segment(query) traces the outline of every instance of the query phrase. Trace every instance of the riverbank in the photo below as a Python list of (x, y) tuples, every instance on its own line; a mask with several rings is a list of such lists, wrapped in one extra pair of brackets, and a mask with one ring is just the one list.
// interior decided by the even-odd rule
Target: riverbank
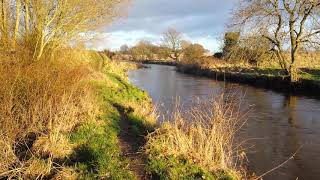
[[(135, 68), (133, 64), (116, 63), (108, 64), (104, 71), (105, 80), (95, 80), (90, 82), (97, 94), (99, 105), (102, 109), (102, 113), (98, 118), (98, 122), (90, 125), (92, 127), (82, 126), (73, 135), (74, 142), (82, 144), (81, 148), (86, 150), (77, 155), (80, 159), (84, 157), (93, 157), (77, 165), (85, 167), (81, 171), (80, 177), (86, 178), (90, 177), (93, 179), (97, 178), (126, 179), (144, 179), (148, 176), (145, 170), (145, 165), (140, 165), (146, 163), (143, 153), (141, 150), (144, 144), (144, 137), (155, 128), (155, 116), (153, 112), (152, 104), (150, 99), (146, 93), (136, 88), (128, 83), (125, 73), (129, 69)], [(93, 163), (96, 167), (91, 167)], [(92, 168), (96, 170), (92, 173)]]
[(173, 66), (177, 66), (177, 63), (174, 61), (170, 61), (156, 60), (148, 60), (144, 61), (139, 61), (140, 63), (145, 64), (153, 64), (164, 65)]
[[(208, 169), (204, 166), (199, 166), (197, 162), (192, 162), (192, 157), (197, 155), (197, 150), (184, 157), (176, 157), (157, 148), (168, 146), (165, 142), (158, 141), (156, 146), (150, 146), (151, 135), (153, 140), (158, 139), (165, 134), (165, 130), (170, 123), (156, 128), (157, 115), (154, 110), (151, 100), (147, 93), (135, 87), (128, 82), (127, 71), (138, 68), (138, 64), (132, 64), (116, 61), (112, 61), (100, 54), (93, 52), (85, 52), (82, 58), (87, 61), (80, 61), (80, 56), (73, 62), (65, 63), (67, 59), (79, 54), (79, 50), (72, 50), (69, 54), (61, 57), (55, 61), (49, 62), (37, 62), (29, 64), (12, 63), (11, 59), (0, 61), (0, 70), (4, 83), (0, 90), (0, 99), (6, 99), (1, 104), (0, 112), (2, 117), (0, 127), (0, 158), (0, 178), (25, 178), (34, 179), (38, 177), (52, 179), (137, 179), (189, 177), (213, 177), (238, 179), (239, 175), (234, 175), (234, 169), (227, 167), (219, 167), (215, 169)], [(173, 133), (171, 137), (180, 136)], [(154, 134), (155, 128), (158, 133)], [(183, 146), (182, 142), (177, 144)]]
[[(168, 154), (164, 150), (169, 144), (160, 140), (165, 137), (169, 126), (174, 127), (174, 124), (166, 123), (156, 128), (155, 122), (157, 118), (150, 99), (146, 92), (140, 90), (128, 83), (126, 72), (131, 69), (142, 68), (133, 64), (129, 64), (125, 63), (125, 68), (122, 68), (118, 61), (114, 65), (108, 66), (104, 72), (108, 80), (103, 81), (92, 81), (94, 87), (95, 87), (102, 106), (109, 109), (104, 116), (113, 124), (110, 126), (106, 126), (105, 132), (114, 132), (110, 135), (104, 134), (104, 139), (109, 145), (117, 156), (113, 157), (111, 162), (106, 162), (110, 166), (104, 167), (100, 165), (97, 167), (109, 168), (110, 178), (114, 179), (153, 179), (162, 178), (177, 179), (181, 178), (232, 179), (239, 179), (243, 175), (231, 166), (225, 166), (214, 161), (216, 167), (211, 169), (201, 165), (197, 162), (193, 162), (193, 157), (198, 156), (198, 151), (196, 150), (184, 155), (175, 156), (175, 154)], [(170, 137), (174, 138), (182, 135), (183, 129), (176, 133), (171, 133)], [(89, 139), (85, 144), (90, 147), (94, 141), (89, 141), (91, 138), (81, 136), (81, 141), (87, 138)], [(98, 163), (100, 159), (110, 159), (110, 154), (107, 154), (97, 157)], [(82, 177), (104, 177), (96, 174), (83, 174)], [(176, 142), (177, 146), (184, 146), (183, 142)], [(100, 151), (102, 147), (95, 146), (96, 151)], [(111, 139), (116, 139), (116, 141), (109, 141), (107, 137)], [(92, 129), (98, 129), (102, 127), (92, 127)], [(208, 143), (213, 146), (215, 143)], [(225, 136), (221, 132), (220, 136)], [(88, 135), (91, 137), (97, 135)], [(81, 129), (79, 134), (82, 134)], [(103, 136), (97, 136), (102, 138)]]
[[(52, 179), (138, 179), (141, 175), (147, 174), (146, 171), (140, 172), (131, 166), (138, 157), (131, 156), (133, 154), (141, 154), (140, 148), (132, 147), (144, 144), (144, 136), (154, 128), (156, 118), (154, 115), (151, 101), (146, 93), (134, 87), (127, 82), (126, 71), (137, 67), (132, 64), (111, 61), (96, 52), (81, 51), (74, 49), (69, 51), (65, 50), (64, 55), (54, 61), (46, 62), (35, 62), (31, 63), (29, 58), (25, 59), (19, 58), (12, 61), (14, 57), (0, 60), (0, 71), (2, 75), (0, 79), (3, 83), (0, 89), (0, 116), (0, 178), (35, 179), (39, 178)], [(135, 143), (128, 142), (127, 136), (134, 137)]]
[(319, 71), (314, 71), (305, 69), (301, 79), (293, 87), (289, 82), (288, 77), (281, 75), (281, 70), (275, 69), (265, 69), (243, 68), (231, 67), (213, 68), (209, 68), (203, 67), (199, 65), (189, 64), (177, 64), (177, 71), (184, 73), (189, 74), (208, 77), (216, 80), (223, 81), (227, 81), (246, 84), (261, 88), (271, 89), (279, 92), (290, 93), (300, 95), (319, 96), (320, 86), (320, 80)]
[[(128, 155), (128, 159), (133, 159), (133, 164), (128, 165), (136, 172), (136, 176), (139, 179), (160, 179), (164, 178), (175, 179), (188, 178), (195, 179), (199, 178), (210, 179), (240, 179), (243, 172), (235, 169), (234, 165), (227, 166), (220, 164), (215, 160), (211, 160), (215, 167), (215, 168), (204, 166), (199, 162), (203, 161), (195, 162), (193, 158), (197, 156), (202, 156), (197, 149), (198, 145), (193, 149), (191, 148), (189, 154), (179, 154), (177, 150), (177, 154), (168, 154), (166, 147), (171, 146), (165, 141), (161, 141), (162, 138), (167, 136), (167, 133), (170, 128), (176, 128), (174, 123), (165, 123), (155, 128), (154, 124), (151, 126), (139, 125), (139, 128), (131, 132), (129, 132), (136, 128), (128, 127), (128, 123), (139, 123), (144, 116), (133, 118), (129, 115), (124, 113), (137, 108), (130, 108), (125, 110), (120, 106), (121, 117), (120, 124), (121, 129), (120, 132), (120, 137), (125, 137), (119, 140), (125, 143), (121, 143), (123, 152)], [(204, 142), (204, 146), (208, 145), (213, 146), (218, 145), (218, 143), (214, 142), (209, 143), (204, 139), (196, 135), (193, 137), (185, 137), (185, 140), (191, 140), (195, 138), (199, 138), (198, 140)], [(185, 135), (184, 129), (179, 129), (181, 130), (171, 132), (170, 137), (177, 138)], [(176, 146), (184, 147), (186, 142), (185, 142), (175, 142)], [(216, 137), (220, 136), (222, 138), (226, 134), (220, 133)], [(232, 144), (224, 146), (224, 148), (229, 148)], [(192, 133), (202, 133), (199, 131), (195, 131)], [(132, 150), (140, 153), (132, 153)], [(226, 158), (230, 157), (227, 155), (223, 154)], [(200, 126), (200, 123), (193, 123)], [(203, 127), (202, 131), (206, 131)], [(231, 133), (228, 137), (232, 137)]]

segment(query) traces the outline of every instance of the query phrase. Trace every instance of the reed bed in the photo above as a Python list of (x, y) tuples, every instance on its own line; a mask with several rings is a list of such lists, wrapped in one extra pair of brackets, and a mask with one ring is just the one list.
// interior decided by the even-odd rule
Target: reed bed
[(59, 61), (51, 62), (31, 62), (25, 57), (15, 55), (4, 55), (0, 62), (0, 127), (0, 177), (5, 178), (23, 178), (40, 179), (57, 173), (63, 168), (61, 162), (71, 154), (74, 146), (69, 140), (69, 133), (80, 124), (93, 118), (97, 110), (94, 97), (89, 86), (84, 81), (91, 77), (92, 71), (85, 64), (79, 63), (67, 63), (62, 55)]
[[(163, 168), (161, 173), (159, 170), (153, 172), (173, 178), (193, 177), (191, 168), (181, 165), (185, 170), (181, 171), (176, 169), (179, 166), (173, 167), (170, 166), (171, 157), (178, 159), (186, 165), (200, 167), (200, 173), (206, 171), (217, 179), (227, 176), (232, 179), (240, 179), (244, 178), (245, 174), (241, 167), (245, 154), (241, 146), (235, 142), (235, 137), (237, 132), (246, 122), (247, 111), (241, 110), (241, 104), (232, 96), (222, 95), (214, 98), (209, 102), (198, 102), (191, 110), (184, 114), (177, 110), (172, 121), (165, 123), (157, 130), (153, 134), (149, 135), (146, 147), (146, 151), (149, 156), (150, 164), (153, 164), (160, 159), (166, 159)], [(194, 172), (199, 175), (199, 171)], [(199, 176), (203, 178), (205, 175)]]

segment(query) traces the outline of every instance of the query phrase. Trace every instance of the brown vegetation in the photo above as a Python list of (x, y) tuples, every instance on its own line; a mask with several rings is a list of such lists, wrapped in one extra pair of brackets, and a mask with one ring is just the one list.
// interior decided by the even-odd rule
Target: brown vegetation
[(0, 28), (1, 32), (0, 41), (0, 48), (2, 51), (13, 52), (22, 52), (32, 56), (29, 60), (39, 60), (43, 57), (47, 60), (50, 56), (42, 56), (45, 54), (49, 54), (71, 42), (75, 43), (77, 40), (85, 38), (84, 33), (95, 30), (101, 26), (112, 21), (114, 17), (118, 15), (118, 11), (115, 11), (121, 1), (113, 0), (90, 0), (80, 1), (74, 0), (70, 1), (64, 0), (54, 0), (50, 1), (38, 0), (8, 0), (0, 2)]
[(2, 84), (0, 88), (0, 115), (1, 153), (1, 160), (0, 176), (5, 177), (42, 177), (52, 173), (52, 169), (61, 168), (56, 164), (58, 159), (63, 159), (70, 155), (74, 147), (66, 136), (80, 123), (90, 120), (97, 109), (90, 88), (83, 82), (90, 77), (93, 71), (84, 64), (80, 63), (65, 63), (68, 57), (60, 58), (58, 62), (53, 63), (47, 62), (40, 62), (27, 65), (20, 63), (21, 59), (12, 56), (5, 59), (1, 59), (0, 66), (0, 71), (1, 75), (0, 80)]
[[(65, 161), (74, 151), (76, 145), (70, 142), (70, 134), (81, 124), (93, 120), (97, 114), (98, 110), (95, 97), (87, 81), (99, 77), (92, 67), (99, 68), (100, 64), (89, 62), (93, 53), (76, 47), (78, 40), (85, 38), (84, 33), (92, 31), (112, 21), (118, 14), (117, 8), (121, 1), (113, 0), (90, 0), (80, 1), (54, 0), (50, 1), (38, 0), (6, 0), (0, 2), (0, 89), (0, 178), (12, 178), (37, 179), (47, 177), (54, 177), (62, 179), (69, 177), (76, 178), (73, 169), (64, 166)], [(71, 43), (75, 47), (70, 47)]]
[[(150, 156), (152, 158), (156, 157), (158, 153), (160, 159), (172, 157), (179, 159), (183, 159), (192, 164), (200, 167), (210, 172), (216, 173), (220, 171), (230, 175), (232, 178), (237, 179), (245, 178), (244, 172), (240, 172), (238, 168), (241, 164), (244, 154), (239, 144), (235, 143), (235, 135), (245, 122), (246, 116), (246, 112), (240, 112), (239, 109), (241, 103), (233, 96), (226, 96), (222, 95), (215, 98), (211, 101), (207, 103), (199, 103), (190, 111), (183, 115), (177, 110), (173, 120), (163, 124), (160, 129), (159, 129), (148, 137), (148, 142), (146, 146), (146, 151)], [(171, 167), (175, 169), (180, 167)], [(183, 172), (187, 174), (192, 172)]]

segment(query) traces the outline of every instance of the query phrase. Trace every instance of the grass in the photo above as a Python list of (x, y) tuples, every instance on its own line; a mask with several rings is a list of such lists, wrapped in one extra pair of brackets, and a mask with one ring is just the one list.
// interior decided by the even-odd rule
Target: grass
[[(133, 163), (122, 155), (119, 138), (120, 130), (120, 122), (124, 112), (129, 124), (131, 133), (137, 141), (146, 142), (145, 152), (148, 156), (147, 172), (163, 179), (238, 179), (243, 177), (234, 163), (238, 152), (231, 148), (234, 132), (234, 128), (238, 119), (223, 113), (227, 113), (228, 106), (215, 105), (213, 117), (194, 111), (190, 115), (195, 118), (192, 124), (178, 114), (172, 123), (165, 123), (155, 131), (155, 127), (157, 116), (151, 101), (146, 93), (129, 84), (125, 72), (129, 69), (135, 68), (135, 65), (108, 60), (104, 55), (93, 52), (75, 49), (65, 49), (66, 52), (54, 61), (44, 62), (30, 62), (27, 56), (4, 56), (0, 61), (1, 84), (0, 93), (0, 178), (25, 179), (138, 179), (129, 168), (129, 163)], [(210, 122), (214, 124), (219, 119), (218, 129), (214, 129), (203, 122)], [(201, 121), (208, 117), (205, 121)]]
[(301, 73), (300, 75), (303, 79), (316, 81), (320, 81), (320, 69), (302, 69), (300, 73)]
[[(126, 81), (116, 74), (108, 72), (106, 74), (107, 80), (103, 81), (95, 81), (91, 82), (92, 85), (97, 92), (99, 101), (102, 108), (102, 115), (98, 118), (98, 122), (83, 125), (71, 136), (72, 142), (80, 145), (75, 152), (74, 157), (76, 163), (76, 167), (81, 170), (81, 172), (83, 179), (104, 177), (114, 179), (132, 179), (136, 178), (132, 174), (126, 167), (129, 162), (124, 159), (120, 156), (120, 150), (118, 138), (120, 130), (119, 123), (120, 119), (120, 115), (114, 105), (120, 105), (126, 108), (130, 108), (133, 110), (128, 114), (133, 118), (129, 118), (133, 123), (137, 124), (137, 131), (136, 129), (137, 136), (141, 136), (145, 131), (145, 126), (151, 127), (153, 126), (147, 118), (135, 113), (135, 109), (128, 105), (139, 106), (143, 103), (146, 104), (150, 103), (147, 94), (139, 90), (126, 82)], [(86, 157), (86, 160), (81, 158)]]
[(68, 134), (80, 124), (89, 120), (95, 112), (97, 108), (95, 105), (92, 92), (84, 81), (90, 76), (90, 69), (85, 66), (81, 63), (72, 64), (58, 62), (54, 63), (46, 63), (40, 62), (29, 64), (26, 60), (17, 58), (14, 56), (1, 59), (0, 64), (0, 69), (1, 75), (0, 80), (2, 84), (0, 88), (0, 134), (2, 146), (0, 148), (1, 153), (0, 158), (1, 163), (0, 168), (0, 176), (10, 178), (20, 177), (29, 178), (41, 178), (49, 175), (59, 169), (60, 163), (57, 162), (63, 161), (71, 154), (73, 146), (68, 140)]
[(78, 128), (78, 130), (71, 135), (71, 142), (77, 144), (77, 147), (71, 159), (75, 165), (75, 169), (79, 171), (81, 179), (95, 179), (105, 177), (103, 178), (118, 179), (134, 179), (134, 177), (130, 171), (126, 167), (128, 162), (120, 156), (120, 150), (119, 143), (117, 137), (120, 131), (118, 123), (120, 116), (116, 109), (109, 104), (103, 103), (102, 112), (103, 112), (99, 118), (96, 122), (87, 123)]
[[(127, 167), (129, 162), (121, 154), (118, 137), (120, 130), (119, 124), (120, 114), (114, 105), (118, 104), (128, 110), (129, 118), (136, 126), (135, 130), (138, 137), (147, 134), (146, 126), (151, 129), (155, 120), (151, 102), (146, 93), (139, 90), (128, 83), (125, 76), (125, 71), (135, 67), (124, 63), (116, 63), (92, 52), (71, 50), (77, 52), (66, 52), (54, 62), (29, 62), (21, 57), (12, 57), (1, 59), (0, 64), (1, 79), (0, 96), (0, 146), (0, 177), (7, 178), (22, 178), (35, 179), (44, 178), (77, 179), (95, 179), (99, 178), (116, 179), (135, 179), (134, 175)], [(103, 60), (104, 66), (100, 66)]]
[(157, 177), (161, 179), (228, 179), (233, 180), (246, 178), (244, 173), (239, 167), (241, 160), (242, 149), (234, 142), (234, 137), (236, 132), (243, 124), (243, 114), (237, 111), (240, 105), (236, 105), (230, 97), (221, 96), (215, 99), (211, 102), (207, 104), (200, 103), (191, 110), (187, 115), (183, 116), (177, 111), (174, 119), (164, 124), (153, 133), (149, 135), (146, 147), (146, 151), (149, 161), (148, 166), (148, 170)]
[[(224, 71), (234, 73), (241, 73), (242, 75), (261, 76), (280, 77), (284, 77), (285, 75), (284, 71), (280, 67), (276, 62), (270, 62), (268, 61), (258, 64), (258, 66), (254, 66), (247, 63), (237, 62), (239, 63), (229, 63), (224, 61), (224, 60), (212, 58), (203, 58), (194, 62), (183, 62), (180, 64), (180, 68), (183, 72), (183, 68), (188, 68), (188, 72), (191, 69), (201, 69), (219, 71)], [(299, 75), (301, 80), (305, 80), (320, 81), (320, 61), (316, 58), (309, 55), (311, 57), (304, 56), (299, 58), (303, 58), (298, 60), (297, 67), (299, 67), (300, 71)]]

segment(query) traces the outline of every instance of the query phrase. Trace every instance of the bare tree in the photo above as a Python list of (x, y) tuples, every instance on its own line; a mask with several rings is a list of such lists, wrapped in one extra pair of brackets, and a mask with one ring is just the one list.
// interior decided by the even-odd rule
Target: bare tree
[(298, 55), (299, 49), (314, 46), (320, 45), (319, 37), (320, 31), (320, 4), (319, 0), (249, 0), (251, 1), (243, 0), (235, 14), (235, 20), (243, 26), (242, 33), (254, 34), (266, 39), (274, 46), (271, 49), (278, 59), (280, 65), (286, 72), (290, 78), (290, 82), (294, 83), (298, 81), (297, 53)]
[(129, 51), (129, 46), (126, 44), (122, 45), (120, 48), (120, 52), (124, 54), (127, 54)]
[(182, 38), (182, 34), (176, 30), (172, 28), (169, 28), (163, 35), (163, 36), (162, 40), (165, 47), (170, 48), (171, 52), (170, 56), (173, 60), (178, 61), (182, 53), (182, 45), (183, 41)]

